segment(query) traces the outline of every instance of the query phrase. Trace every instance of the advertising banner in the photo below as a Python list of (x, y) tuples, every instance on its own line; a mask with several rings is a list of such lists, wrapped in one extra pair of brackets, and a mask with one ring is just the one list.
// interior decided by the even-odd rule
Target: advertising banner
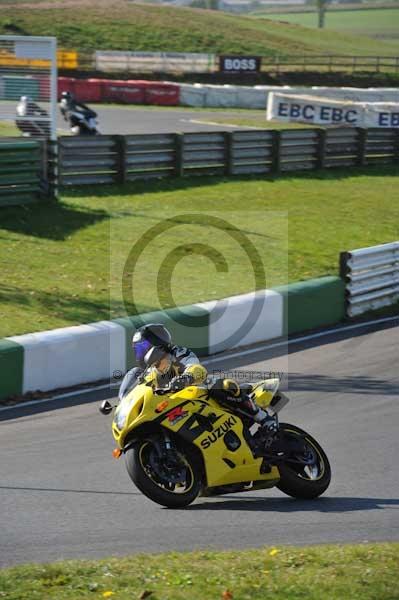
[(232, 56), (219, 56), (219, 68), (221, 72), (226, 73), (252, 73), (259, 72), (261, 67), (261, 58), (257, 56), (239, 56), (236, 55)]
[(95, 57), (96, 69), (103, 72), (118, 72), (123, 71), (132, 72), (147, 73), (160, 72), (165, 73), (169, 72), (173, 73), (177, 72), (200, 73), (211, 72), (215, 70), (215, 55), (202, 53), (144, 52), (97, 51), (96, 50)]
[(268, 97), (267, 112), (267, 120), (278, 120), (286, 122), (299, 122), (318, 125), (331, 125), (342, 126), (386, 128), (399, 127), (399, 103), (363, 102), (356, 102), (330, 99), (313, 96), (299, 96), (272, 92)]

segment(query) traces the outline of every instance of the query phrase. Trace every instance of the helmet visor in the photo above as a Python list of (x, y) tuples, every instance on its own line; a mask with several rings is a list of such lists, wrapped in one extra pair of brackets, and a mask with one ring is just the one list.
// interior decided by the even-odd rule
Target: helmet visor
[(144, 357), (149, 350), (152, 346), (152, 345), (149, 341), (144, 339), (133, 343), (133, 347), (135, 355), (136, 361), (139, 363), (143, 362), (144, 358)]

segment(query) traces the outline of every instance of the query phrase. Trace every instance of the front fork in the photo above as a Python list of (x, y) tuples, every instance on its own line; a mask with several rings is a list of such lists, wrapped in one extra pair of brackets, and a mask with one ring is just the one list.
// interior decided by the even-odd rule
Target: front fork
[(154, 436), (151, 440), (156, 450), (160, 460), (164, 463), (167, 468), (175, 468), (182, 465), (177, 452), (176, 448), (170, 436), (168, 431), (162, 429), (161, 436)]

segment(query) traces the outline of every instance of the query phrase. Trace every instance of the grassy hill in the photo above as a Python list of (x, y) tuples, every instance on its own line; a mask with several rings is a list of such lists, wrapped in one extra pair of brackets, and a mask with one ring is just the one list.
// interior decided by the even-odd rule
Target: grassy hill
[[(399, 4), (397, 8), (385, 8), (346, 10), (328, 10), (326, 14), (326, 20), (325, 25), (328, 30), (332, 30), (351, 35), (362, 35), (386, 41), (392, 41), (399, 46)], [(316, 28), (318, 19), (316, 11), (311, 12), (303, 12), (270, 14), (264, 15), (266, 18), (303, 26)]]
[(351, 36), (336, 32), (311, 29), (292, 23), (277, 23), (272, 20), (230, 15), (215, 11), (143, 4), (130, 4), (125, 0), (115, 0), (111, 2), (103, 0), (49, 0), (42, 2), (11, 2), (2, 0), (0, 15), (0, 34), (45, 35), (55, 35), (62, 47), (91, 50), (100, 49), (158, 51), (183, 51), (225, 53), (257, 53), (264, 56), (323, 53), (333, 54), (386, 55), (396, 55), (399, 48), (399, 43), (383, 42), (358, 36)]

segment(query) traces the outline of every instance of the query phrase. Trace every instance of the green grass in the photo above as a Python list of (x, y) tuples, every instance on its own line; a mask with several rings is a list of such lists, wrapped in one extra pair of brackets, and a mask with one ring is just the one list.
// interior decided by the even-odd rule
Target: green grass
[[(327, 11), (325, 25), (326, 30), (332, 30), (349, 35), (362, 35), (386, 41), (394, 41), (397, 45), (399, 38), (399, 6), (396, 8), (385, 9), (351, 10), (331, 10)], [(318, 24), (318, 17), (316, 11), (312, 12), (300, 13), (290, 13), (266, 14), (265, 18), (292, 24), (296, 24), (304, 27), (317, 28)]]
[(0, 571), (0, 589), (5, 600), (22, 600), (36, 598), (43, 600), (80, 600), (110, 598), (114, 600), (138, 600), (146, 597), (150, 600), (273, 600), (381, 600), (394, 600), (398, 599), (397, 578), (399, 563), (399, 543), (366, 543), (357, 545), (335, 545), (304, 548), (287, 547), (225, 552), (201, 551), (186, 553), (173, 552), (165, 554), (138, 555), (125, 558), (113, 558), (97, 561), (67, 561), (51, 564), (20, 566)]
[[(286, 176), (275, 180), (250, 178), (244, 179), (192, 178), (155, 182), (142, 182), (120, 187), (83, 188), (63, 194), (60, 203), (3, 208), (0, 212), (0, 337), (116, 317), (125, 314), (120, 289), (120, 277), (128, 253), (134, 242), (160, 220), (183, 212), (198, 211), (211, 217), (216, 214), (238, 226), (256, 247), (266, 266), (268, 287), (329, 274), (338, 274), (338, 252), (399, 239), (399, 205), (397, 201), (398, 173), (396, 167), (364, 170), (341, 170)], [(233, 244), (225, 231), (215, 234), (212, 227), (199, 234), (197, 226), (187, 225), (170, 232), (152, 243), (136, 269), (135, 296), (137, 312), (159, 308), (158, 292), (156, 286), (158, 270), (162, 300), (168, 305), (164, 292), (168, 278), (166, 266), (160, 267), (167, 254), (183, 244), (201, 243), (218, 249), (226, 258), (230, 270), (218, 272), (209, 259), (188, 252), (176, 266), (172, 279), (174, 300), (179, 305), (246, 292), (255, 288), (253, 273), (241, 248)], [(126, 309), (132, 313), (134, 308), (129, 304)], [(288, 253), (285, 247), (288, 229)]]
[(12, 122), (0, 121), (0, 137), (15, 136), (20, 136), (20, 132), (17, 128)]
[(356, 37), (330, 31), (320, 31), (301, 27), (295, 24), (280, 24), (270, 20), (230, 15), (222, 12), (166, 6), (131, 4), (118, 0), (112, 2), (112, 20), (110, 16), (109, 2), (102, 0), (86, 0), (80, 5), (70, 5), (66, 2), (54, 2), (54, 6), (31, 3), (29, 10), (20, 5), (4, 4), (0, 14), (0, 34), (5, 33), (56, 36), (61, 47), (91, 50), (99, 49), (228, 53), (258, 53), (265, 56), (322, 53), (330, 54), (395, 55), (399, 45)]
[(269, 129), (292, 129), (315, 128), (315, 125), (299, 123), (286, 123), (281, 121), (271, 120), (270, 121), (266, 120), (265, 110), (253, 111), (251, 115), (246, 114), (242, 116), (238, 113), (234, 113), (221, 117), (215, 116), (203, 118), (199, 114), (197, 121), (205, 123), (214, 123), (220, 125), (222, 124), (230, 126), (231, 125), (243, 127)]

